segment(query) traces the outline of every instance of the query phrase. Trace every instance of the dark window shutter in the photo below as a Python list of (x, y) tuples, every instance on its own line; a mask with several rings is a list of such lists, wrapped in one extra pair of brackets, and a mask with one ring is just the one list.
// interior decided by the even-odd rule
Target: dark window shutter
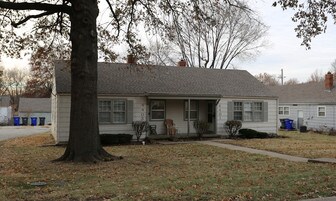
[(133, 100), (127, 100), (127, 124), (131, 124), (133, 121)]
[(263, 102), (263, 121), (266, 122), (268, 121), (268, 102)]
[(234, 110), (234, 103), (231, 101), (228, 102), (227, 110), (228, 114), (227, 115), (227, 120), (233, 120), (234, 118), (234, 114), (233, 116)]

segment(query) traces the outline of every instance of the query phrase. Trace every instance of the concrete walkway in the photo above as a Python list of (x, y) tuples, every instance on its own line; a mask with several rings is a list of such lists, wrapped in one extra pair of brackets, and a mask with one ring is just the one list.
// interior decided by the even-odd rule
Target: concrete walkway
[[(329, 163), (336, 163), (336, 159), (325, 158), (315, 159), (311, 159), (300, 157), (292, 156), (269, 151), (261, 150), (250, 148), (239, 146), (229, 144), (225, 144), (217, 142), (211, 141), (197, 141), (197, 143), (214, 146), (232, 150), (242, 151), (255, 154), (267, 155), (268, 156), (282, 159), (295, 162), (308, 162)], [(336, 197), (328, 197), (324, 198), (320, 198), (301, 200), (302, 201), (336, 201)]]
[(234, 145), (226, 144), (221, 143), (212, 141), (198, 141), (198, 143), (203, 144), (210, 145), (214, 146), (228, 149), (242, 151), (250, 153), (266, 155), (268, 156), (282, 159), (295, 162), (308, 162), (309, 159), (307, 158), (292, 156), (269, 151), (261, 150), (250, 148), (239, 146)]

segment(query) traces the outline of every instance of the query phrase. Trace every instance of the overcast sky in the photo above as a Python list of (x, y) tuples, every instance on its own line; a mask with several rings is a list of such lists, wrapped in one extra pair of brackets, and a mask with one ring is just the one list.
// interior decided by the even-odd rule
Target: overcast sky
[(294, 29), (297, 25), (290, 20), (294, 13), (292, 10), (284, 11), (279, 7), (272, 7), (273, 0), (248, 0), (248, 2), (252, 8), (258, 11), (265, 24), (269, 26), (269, 32), (267, 38), (270, 45), (262, 50), (261, 54), (254, 61), (249, 61), (239, 64), (239, 68), (247, 70), (254, 75), (265, 72), (274, 75), (280, 76), (282, 68), (284, 71), (285, 81), (291, 78), (296, 78), (302, 82), (306, 81), (308, 78), (316, 69), (324, 75), (331, 68), (331, 64), (336, 58), (336, 25), (334, 25), (332, 20), (329, 20), (329, 25), (326, 33), (319, 36), (313, 39), (311, 47), (311, 50), (306, 50), (305, 46), (300, 46), (302, 40), (297, 38)]
[[(237, 68), (247, 70), (253, 75), (266, 72), (273, 75), (280, 76), (281, 70), (284, 69), (285, 81), (291, 78), (296, 78), (302, 82), (306, 81), (311, 74), (317, 69), (323, 76), (331, 67), (331, 62), (336, 59), (336, 26), (329, 19), (329, 25), (326, 33), (319, 36), (312, 41), (311, 50), (306, 50), (305, 46), (300, 46), (301, 42), (301, 39), (296, 38), (296, 34), (294, 31), (296, 24), (290, 20), (294, 12), (292, 11), (284, 11), (279, 7), (272, 7), (273, 0), (247, 0), (251, 7), (251, 8), (259, 12), (261, 18), (269, 27), (269, 31), (267, 36), (267, 40), (269, 44), (266, 48), (262, 49), (261, 54), (254, 60), (237, 63)], [(22, 62), (14, 61), (10, 59), (2, 58), (4, 63), (8, 66), (18, 65), (22, 66), (27, 64), (27, 60)]]

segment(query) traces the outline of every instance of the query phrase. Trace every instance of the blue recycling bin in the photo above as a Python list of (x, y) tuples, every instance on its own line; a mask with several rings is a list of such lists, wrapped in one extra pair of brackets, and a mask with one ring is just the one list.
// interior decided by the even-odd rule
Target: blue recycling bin
[(31, 117), (31, 126), (36, 126), (37, 124), (37, 117)]
[(14, 122), (14, 126), (19, 126), (20, 124), (20, 117), (14, 116), (16, 117), (13, 117)]
[(293, 120), (289, 119), (286, 119), (284, 120), (285, 124), (285, 129), (292, 130), (293, 128)]

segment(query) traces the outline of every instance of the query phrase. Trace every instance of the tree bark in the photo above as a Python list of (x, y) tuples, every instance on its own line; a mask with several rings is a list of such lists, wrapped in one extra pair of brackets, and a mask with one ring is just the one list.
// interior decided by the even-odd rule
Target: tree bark
[(57, 159), (57, 161), (91, 162), (95, 162), (105, 160), (112, 160), (120, 158), (111, 155), (104, 150), (100, 142), (98, 122), (97, 80), (97, 61), (98, 57), (97, 50), (97, 38), (96, 19), (98, 15), (98, 9), (97, 0), (71, 0), (72, 8), (70, 15), (71, 25), (70, 39), (72, 43), (71, 64), (71, 104), (69, 140), (65, 152), (61, 158)]

